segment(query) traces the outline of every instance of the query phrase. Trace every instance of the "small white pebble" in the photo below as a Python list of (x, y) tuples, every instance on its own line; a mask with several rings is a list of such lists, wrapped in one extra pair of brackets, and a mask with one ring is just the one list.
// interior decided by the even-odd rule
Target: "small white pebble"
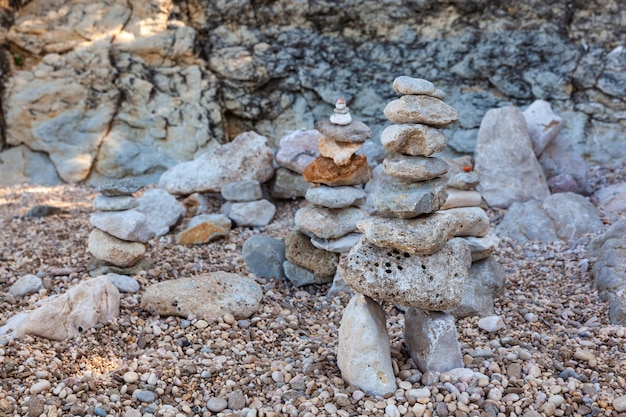
[(40, 380), (36, 383), (31, 386), (30, 391), (31, 394), (34, 395), (47, 391), (51, 388), (51, 383), (47, 380), (42, 380), (44, 379)]
[(133, 371), (129, 371), (124, 374), (123, 379), (126, 383), (130, 384), (135, 383), (139, 380), (139, 374)]

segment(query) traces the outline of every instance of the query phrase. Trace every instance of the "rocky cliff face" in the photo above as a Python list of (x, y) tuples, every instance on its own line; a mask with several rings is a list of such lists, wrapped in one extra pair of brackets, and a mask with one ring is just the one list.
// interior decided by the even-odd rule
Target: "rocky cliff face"
[(593, 164), (612, 163), (626, 153), (626, 142), (620, 136), (626, 125), (626, 26), (626, 12), (617, 0), (570, 0), (514, 2), (478, 0), (343, 0), (108, 0), (97, 2), (82, 0), (35, 0), (3, 9), (2, 106), (0, 149), (0, 185), (18, 182), (76, 182), (135, 176), (152, 182), (171, 165), (193, 158), (245, 130), (255, 130), (275, 144), (287, 132), (302, 128), (311, 129), (316, 120), (328, 117), (338, 96), (345, 97), (354, 117), (372, 126), (375, 139), (386, 123), (381, 109), (395, 95), (389, 86), (396, 76), (407, 75), (433, 80), (447, 95), (446, 101), (459, 110), (460, 121), (447, 130), (450, 148), (461, 153), (473, 153), (479, 124), (487, 109), (512, 104), (524, 107), (538, 98), (548, 100), (565, 121), (565, 131), (576, 150)]

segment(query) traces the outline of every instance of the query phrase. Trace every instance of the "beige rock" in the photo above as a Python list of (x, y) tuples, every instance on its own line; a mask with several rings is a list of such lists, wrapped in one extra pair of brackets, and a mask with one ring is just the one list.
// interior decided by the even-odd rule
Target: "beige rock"
[(145, 254), (146, 248), (143, 243), (126, 241), (115, 237), (98, 229), (93, 229), (90, 234), (88, 240), (88, 251), (96, 258), (121, 267), (129, 267), (137, 263)]
[(443, 128), (457, 121), (459, 117), (458, 113), (455, 108), (448, 105), (441, 100), (427, 95), (405, 95), (388, 103), (384, 110), (385, 117), (393, 123), (401, 124), (408, 123), (419, 123), (438, 128)]
[(320, 156), (305, 168), (302, 173), (307, 182), (317, 184), (324, 184), (330, 186), (353, 185), (365, 184), (371, 177), (371, 171), (365, 155), (353, 155), (349, 163), (344, 166), (339, 166), (330, 158)]
[(434, 157), (409, 156), (396, 154), (388, 157), (383, 160), (383, 166), (386, 174), (398, 178), (413, 182), (421, 181), (425, 181), (439, 177), (445, 174), (448, 170), (448, 164), (442, 159)]
[(479, 192), (471, 190), (461, 190), (453, 188), (449, 188), (445, 191), (447, 191), (448, 196), (444, 205), (440, 208), (445, 210), (445, 209), (461, 207), (478, 207), (481, 203), (481, 195)]
[(357, 222), (367, 217), (367, 213), (359, 208), (353, 207), (348, 207), (336, 209), (330, 209), (311, 205), (298, 210), (295, 215), (294, 222), (297, 228), (306, 233), (322, 239), (335, 239), (356, 231), (357, 229)]
[(396, 388), (395, 378), (391, 361), (389, 338), (386, 326), (385, 312), (374, 300), (361, 294), (352, 297), (345, 310), (339, 331), (339, 337), (337, 349), (337, 363), (347, 384), (355, 385), (365, 392), (371, 395), (384, 396), (395, 392)]
[(420, 124), (397, 124), (386, 127), (381, 134), (381, 142), (384, 148), (389, 152), (409, 155), (414, 156), (429, 156), (446, 148), (447, 141), (445, 135), (441, 130)]
[(372, 133), (370, 128), (365, 123), (358, 121), (354, 121), (347, 125), (343, 126), (334, 124), (328, 121), (319, 121), (315, 123), (315, 128), (323, 135), (339, 142), (344, 142), (361, 143), (371, 137)]
[(392, 87), (397, 93), (405, 95), (424, 95), (435, 96), (437, 89), (433, 83), (425, 79), (409, 77), (410, 76), (399, 76), (393, 82)]
[(311, 243), (310, 238), (298, 231), (292, 231), (285, 240), (285, 256), (288, 261), (295, 265), (309, 270), (319, 277), (331, 277), (335, 275), (339, 257), (337, 253), (327, 251), (316, 247)]
[(318, 149), (319, 153), (321, 156), (333, 159), (335, 165), (344, 166), (351, 162), (351, 158), (360, 147), (361, 149), (362, 143), (357, 142), (353, 143), (347, 142), (336, 142), (334, 139), (324, 136), (319, 140)]
[(222, 237), (227, 236), (231, 229), (232, 225), (231, 221), (227, 216), (220, 214), (202, 214), (191, 219), (186, 229), (180, 232), (176, 236), (176, 243), (184, 245), (195, 244), (201, 244), (210, 242)]
[(486, 236), (489, 230), (489, 219), (485, 210), (479, 207), (460, 207), (444, 210), (440, 210), (439, 213), (453, 216), (460, 222), (461, 226), (454, 235), (458, 237), (467, 236), (482, 237)]

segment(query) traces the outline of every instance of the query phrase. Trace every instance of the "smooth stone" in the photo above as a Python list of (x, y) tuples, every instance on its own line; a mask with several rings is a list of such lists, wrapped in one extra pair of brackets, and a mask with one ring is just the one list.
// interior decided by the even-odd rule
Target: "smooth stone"
[(268, 146), (267, 138), (254, 132), (244, 132), (236, 137), (233, 141), (215, 148), (208, 152), (202, 154), (192, 161), (182, 162), (170, 168), (162, 174), (158, 183), (160, 187), (172, 194), (180, 194), (187, 195), (196, 192), (220, 192), (224, 185), (238, 180), (253, 179), (265, 184), (274, 174), (273, 162), (274, 158), (274, 151)]
[(242, 255), (252, 273), (259, 277), (268, 278), (273, 277), (282, 279), (285, 275), (283, 268), (283, 264), (285, 260), (285, 245), (283, 241), (275, 238), (261, 235), (256, 235), (247, 239), (242, 246)]
[(479, 192), (472, 190), (461, 190), (453, 188), (448, 188), (447, 191), (448, 196), (445, 203), (441, 208), (443, 210), (452, 208), (467, 207), (476, 207), (480, 206), (482, 199), (481, 195)]
[(144, 390), (138, 389), (133, 392), (132, 395), (134, 397), (139, 401), (145, 403), (151, 403), (155, 401), (157, 397), (156, 398), (156, 394), (152, 391), (148, 390)]
[(351, 157), (350, 162), (344, 166), (338, 166), (332, 159), (321, 156), (317, 158), (303, 170), (302, 174), (307, 182), (315, 184), (324, 184), (330, 186), (357, 185), (366, 183), (371, 177), (371, 171), (365, 156), (356, 154)]
[(549, 178), (548, 178), (547, 182), (551, 193), (571, 192), (578, 193), (578, 185), (575, 178), (569, 174), (558, 174), (554, 176)]
[(291, 231), (285, 239), (285, 256), (288, 261), (297, 266), (310, 270), (318, 277), (330, 277), (334, 276), (337, 266), (339, 258), (338, 254), (317, 248), (311, 243), (309, 237), (302, 233), (297, 231)]
[(315, 127), (322, 135), (335, 140), (335, 141), (347, 143), (362, 143), (372, 136), (372, 131), (365, 123), (358, 121), (354, 121), (351, 123), (343, 126), (334, 124), (328, 121), (319, 121), (315, 123)]
[(277, 199), (292, 199), (304, 197), (310, 185), (301, 174), (298, 173), (285, 168), (278, 168), (275, 173), (275, 175), (270, 182), (269, 191), (272, 198)]
[(468, 172), (460, 172), (455, 174), (448, 180), (447, 187), (450, 188), (462, 190), (470, 190), (475, 188), (480, 182), (480, 177), (477, 172), (473, 171)]
[(146, 242), (157, 235), (155, 230), (151, 227), (145, 215), (135, 209), (123, 211), (97, 212), (90, 214), (90, 224), (96, 228), (109, 234), (119, 239), (132, 242)]
[(29, 389), (31, 395), (36, 395), (50, 390), (51, 386), (51, 385), (50, 381), (43, 379), (42, 379), (37, 382), (32, 385), (31, 384), (30, 391)]
[(398, 124), (423, 124), (438, 128), (443, 128), (455, 122), (459, 119), (459, 115), (456, 109), (437, 98), (425, 95), (405, 95), (388, 103), (384, 110), (384, 114), (387, 119), (393, 123)]
[(330, 116), (329, 119), (330, 123), (343, 126), (348, 125), (352, 122), (352, 118), (349, 112), (342, 113), (336, 112)]
[(481, 181), (477, 188), (490, 207), (507, 208), (514, 202), (522, 202), (534, 199), (540, 201), (547, 197), (550, 193), (544, 173), (533, 151), (526, 122), (522, 113), (518, 107), (511, 106), (488, 110), (483, 118), (479, 129), (475, 155), (475, 164), (474, 169), (479, 173)]
[(306, 166), (319, 156), (318, 147), (318, 142), (322, 135), (316, 130), (299, 130), (292, 132), (280, 139), (275, 157), (276, 161), (279, 166), (290, 170), (300, 175)]
[(538, 158), (548, 145), (559, 133), (563, 123), (563, 119), (554, 113), (549, 102), (542, 100), (536, 100), (522, 113), (525, 119), (528, 127), (528, 131), (532, 145), (533, 151)]
[(354, 186), (343, 186), (331, 187), (323, 185), (315, 187), (309, 187), (305, 195), (305, 199), (315, 205), (331, 209), (335, 209), (361, 205), (365, 201), (366, 193), (362, 188)]
[(109, 273), (105, 275), (110, 281), (118, 290), (121, 293), (137, 293), (140, 289), (140, 285), (137, 280), (129, 276), (125, 275), (117, 274), (113, 273)]
[(41, 278), (35, 275), (31, 274), (26, 274), (17, 279), (15, 283), (9, 287), (8, 292), (15, 297), (21, 297), (27, 295), (36, 293), (43, 288), (43, 282)]
[(472, 257), (472, 263), (486, 258), (495, 252), (499, 244), (500, 240), (495, 233), (488, 233), (483, 237), (468, 236), (464, 238), (470, 250)]
[(316, 284), (323, 284), (332, 281), (333, 277), (324, 276), (322, 277), (315, 275), (312, 271), (302, 267), (296, 265), (286, 260), (283, 264), (284, 273), (287, 278), (294, 286), (299, 287), (307, 285)]
[(447, 313), (436, 311), (426, 311), (416, 308), (409, 308), (405, 315), (405, 340), (410, 357), (414, 360), (421, 372), (433, 371), (438, 372), (445, 372), (452, 369), (464, 367), (463, 358), (458, 339), (454, 317)]
[(428, 255), (438, 252), (453, 237), (460, 226), (460, 222), (453, 216), (438, 213), (434, 213), (411, 219), (404, 219), (373, 217), (362, 220), (357, 223), (358, 228), (368, 242), (382, 248), (394, 248), (411, 254)]
[(227, 408), (237, 411), (242, 409), (246, 406), (247, 400), (245, 396), (241, 392), (237, 391), (232, 391), (234, 392), (229, 393), (227, 399)]
[(461, 225), (454, 235), (460, 237), (472, 236), (477, 237), (482, 237), (486, 236), (489, 230), (489, 219), (486, 211), (479, 207), (460, 207), (444, 210), (440, 210), (438, 213), (455, 217)]
[(430, 255), (416, 255), (389, 248), (379, 248), (362, 238), (352, 249), (346, 257), (340, 261), (338, 268), (342, 278), (356, 291), (367, 296), (396, 304), (429, 310), (440, 311), (456, 307), (462, 300), (463, 283), (468, 275), (471, 264), (471, 255), (463, 239), (453, 238), (440, 251)]
[(332, 209), (316, 206), (308, 206), (300, 209), (296, 212), (294, 220), (295, 226), (300, 230), (321, 239), (334, 239), (339, 238), (353, 232), (357, 231), (356, 222), (367, 217), (367, 213), (359, 208), (353, 207), (349, 207), (337, 209)]
[(394, 177), (413, 182), (430, 180), (444, 175), (448, 170), (448, 164), (442, 159), (434, 157), (413, 156), (401, 155), (397, 154), (388, 157), (383, 160), (383, 166), (386, 174)]
[(119, 316), (120, 296), (119, 292), (106, 276), (102, 276), (82, 281), (65, 293), (54, 297), (50, 297), (40, 301), (37, 308), (33, 310), (19, 313), (9, 318), (4, 326), (0, 327), (0, 341), (21, 338), (27, 335), (40, 337), (53, 340), (64, 340), (75, 337), (99, 323), (106, 324), (111, 319)]
[(612, 404), (615, 411), (620, 412), (626, 412), (626, 395), (622, 395), (613, 399)]
[(410, 183), (385, 174), (382, 166), (377, 166), (374, 170), (373, 179), (367, 184), (365, 189), (368, 194), (367, 201), (372, 213), (387, 217), (411, 218), (436, 211), (444, 204), (447, 197), (444, 180), (440, 178), (416, 183)]
[(96, 187), (96, 191), (100, 193), (105, 196), (129, 196), (141, 189), (143, 185), (140, 181), (133, 178), (124, 178), (120, 179), (106, 180), (102, 182)]
[(110, 196), (98, 195), (93, 201), (93, 210), (110, 211), (118, 211), (130, 209), (134, 208), (139, 204), (136, 198), (132, 196)]
[(445, 149), (447, 142), (446, 136), (444, 132), (435, 128), (420, 124), (395, 124), (385, 128), (381, 134), (381, 143), (388, 152), (408, 155), (413, 156), (422, 156), (426, 157)]
[(267, 200), (264, 199), (255, 201), (232, 204), (228, 216), (237, 226), (242, 227), (246, 226), (251, 227), (260, 227), (267, 226), (271, 221), (276, 211), (276, 206)]
[(137, 263), (146, 253), (146, 246), (142, 243), (125, 241), (109, 234), (98, 229), (94, 229), (89, 233), (87, 250), (96, 258), (121, 267), (129, 267)]
[(348, 142), (338, 142), (331, 138), (324, 136), (319, 140), (318, 148), (319, 152), (322, 157), (331, 158), (336, 165), (344, 166), (350, 163), (352, 157), (361, 147), (363, 143), (355, 142), (354, 143)]
[(206, 320), (219, 318), (231, 313), (236, 319), (246, 319), (260, 309), (263, 292), (262, 288), (254, 280), (232, 273), (218, 271), (210, 273), (159, 282), (146, 288), (141, 299), (141, 308), (152, 314), (157, 314), (163, 316), (174, 316), (187, 317), (191, 315)]
[(481, 329), (491, 333), (491, 332), (495, 332), (505, 327), (504, 321), (501, 316), (493, 315), (495, 316), (490, 316), (484, 317), (478, 320), (477, 326)]
[(229, 183), (224, 185), (221, 190), (221, 195), (224, 199), (237, 202), (244, 202), (258, 200), (262, 198), (262, 192), (260, 183), (256, 180), (243, 180)]
[(232, 226), (231, 220), (226, 216), (222, 214), (200, 214), (192, 218), (186, 228), (182, 231), (176, 234), (175, 240), (177, 244), (185, 245), (196, 244), (202, 244), (210, 242), (220, 238), (228, 236)]
[(348, 253), (354, 244), (361, 238), (362, 234), (360, 233), (349, 233), (341, 237), (332, 239), (322, 239), (314, 237), (310, 237), (311, 244), (317, 248), (332, 252), (339, 253)]
[(211, 412), (218, 413), (224, 410), (228, 406), (228, 402), (225, 399), (217, 397), (211, 397), (207, 402), (207, 407)]
[(337, 350), (337, 365), (346, 384), (357, 386), (361, 390), (373, 396), (383, 396), (394, 393), (397, 388), (391, 360), (390, 344), (386, 324), (385, 312), (380, 305), (370, 298), (360, 294), (353, 296), (344, 311), (339, 331)]
[(156, 232), (156, 236), (162, 236), (168, 233), (173, 226), (180, 222), (186, 213), (185, 207), (172, 195), (163, 189), (157, 188), (146, 190), (138, 199), (138, 206), (135, 210), (139, 211), (145, 215), (149, 226)]
[(425, 95), (434, 96), (437, 91), (437, 89), (431, 81), (425, 79), (406, 76), (400, 76), (393, 81), (392, 88), (398, 93), (404, 95)]

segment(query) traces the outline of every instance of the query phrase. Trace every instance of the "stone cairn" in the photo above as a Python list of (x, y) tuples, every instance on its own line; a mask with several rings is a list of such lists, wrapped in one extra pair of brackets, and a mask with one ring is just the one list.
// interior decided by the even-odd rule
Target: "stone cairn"
[[(485, 211), (477, 207), (457, 208), (468, 195), (460, 191), (451, 193), (457, 201), (450, 201), (450, 210), (441, 210), (449, 199), (444, 176), (448, 171), (448, 163), (431, 155), (446, 148), (446, 138), (441, 129), (459, 120), (457, 110), (443, 102), (443, 95), (430, 81), (403, 76), (395, 79), (393, 89), (402, 96), (387, 105), (383, 113), (393, 124), (381, 133), (381, 142), (388, 153), (382, 164), (377, 167), (367, 188), (373, 211), (372, 217), (359, 221), (357, 227), (363, 234), (338, 265), (338, 274), (357, 294), (352, 297), (344, 313), (339, 333), (337, 360), (344, 379), (373, 395), (384, 395), (396, 391), (396, 384), (392, 364), (384, 310), (375, 299), (406, 307), (405, 324), (405, 340), (410, 355), (422, 372), (431, 371), (443, 372), (464, 366), (453, 315), (445, 312), (461, 304), (463, 296), (464, 282), (468, 275), (472, 260), (469, 246), (461, 236), (475, 234), (478, 227), (485, 235), (488, 221)], [(455, 178), (457, 188), (469, 188), (475, 181)]]
[(315, 128), (321, 135), (318, 144), (319, 156), (306, 166), (302, 172), (304, 179), (312, 185), (306, 191), (305, 199), (310, 204), (298, 210), (295, 215), (295, 224), (297, 229), (289, 234), (285, 242), (285, 254), (284, 271), (286, 276), (294, 285), (299, 286), (316, 283), (324, 283), (333, 281), (341, 253), (346, 254), (361, 235), (357, 231), (356, 223), (369, 215), (359, 207), (365, 200), (366, 195), (362, 187), (371, 177), (371, 171), (365, 156), (354, 154), (372, 134), (370, 128), (361, 121), (353, 121), (344, 99), (339, 97), (330, 119), (317, 122)]

